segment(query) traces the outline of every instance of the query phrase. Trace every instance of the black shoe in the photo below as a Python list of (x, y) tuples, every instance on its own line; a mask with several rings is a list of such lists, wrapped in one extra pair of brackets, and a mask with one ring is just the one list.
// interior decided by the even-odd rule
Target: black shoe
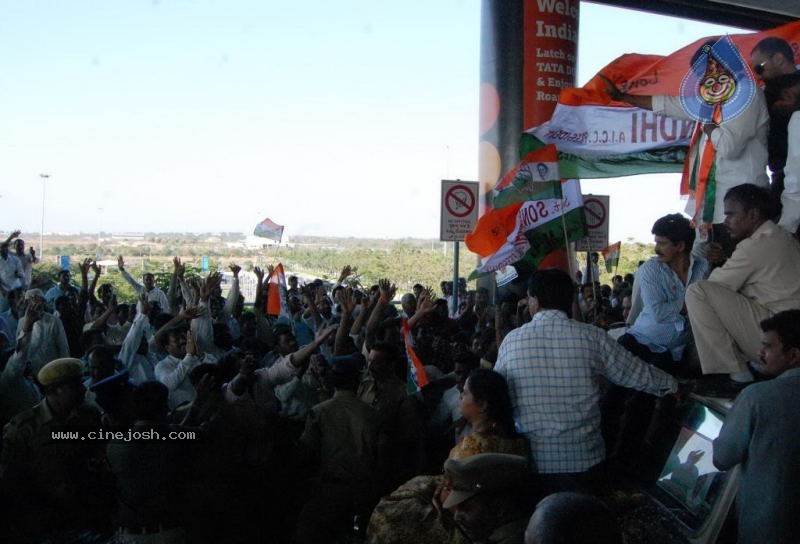
[(733, 380), (726, 376), (725, 377), (712, 379), (704, 379), (698, 382), (695, 386), (693, 393), (700, 396), (731, 398), (735, 398), (741, 390), (754, 382), (741, 382)]

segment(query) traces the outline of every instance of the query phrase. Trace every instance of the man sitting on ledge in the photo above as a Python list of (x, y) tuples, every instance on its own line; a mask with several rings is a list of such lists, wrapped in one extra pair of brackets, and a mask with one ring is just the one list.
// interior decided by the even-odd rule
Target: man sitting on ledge
[(721, 380), (701, 383), (695, 392), (714, 396), (732, 396), (754, 379), (747, 365), (747, 361), (759, 361), (759, 322), (781, 311), (800, 308), (800, 282), (797, 275), (800, 270), (800, 243), (790, 234), (771, 222), (772, 206), (768, 191), (753, 184), (745, 184), (729, 189), (724, 198), (725, 224), (737, 246), (731, 257), (720, 267), (713, 270), (707, 281), (699, 281), (688, 287), (686, 294), (686, 304), (703, 374), (728, 374)]

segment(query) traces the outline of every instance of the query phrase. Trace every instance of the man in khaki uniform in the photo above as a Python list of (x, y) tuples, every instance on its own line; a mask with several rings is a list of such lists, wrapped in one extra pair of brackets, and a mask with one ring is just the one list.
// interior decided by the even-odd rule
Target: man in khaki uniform
[[(6, 535), (13, 539), (35, 538), (51, 532), (62, 532), (71, 528), (96, 526), (104, 510), (98, 506), (108, 501), (98, 490), (96, 468), (104, 446), (102, 440), (89, 440), (87, 432), (100, 430), (100, 415), (96, 408), (83, 404), (85, 389), (81, 382), (84, 364), (78, 359), (62, 358), (44, 365), (38, 374), (38, 379), (45, 392), (45, 397), (38, 405), (15, 416), (4, 429), (2, 451), (0, 458), (1, 487), (15, 523), (8, 527), (17, 533)], [(75, 437), (69, 439), (57, 433), (79, 432), (85, 438)]]
[(732, 396), (753, 379), (746, 362), (759, 360), (759, 322), (781, 311), (800, 308), (800, 283), (797, 278), (800, 267), (800, 244), (797, 239), (771, 221), (772, 206), (768, 190), (749, 184), (743, 184), (730, 189), (724, 198), (725, 224), (737, 246), (730, 258), (720, 267), (712, 271), (708, 280), (695, 282), (686, 290), (685, 301), (703, 373), (708, 374), (727, 374), (720, 383), (708, 382), (697, 393), (715, 396)]
[(319, 467), (308, 498), (298, 517), (295, 541), (302, 544), (334, 541), (333, 536), (350, 528), (354, 515), (366, 515), (378, 500), (374, 483), (378, 451), (378, 429), (377, 412), (358, 399), (355, 394), (361, 369), (366, 365), (360, 353), (333, 358), (327, 378), (335, 389), (333, 398), (316, 405), (308, 416), (305, 429), (299, 441), (302, 453)]
[(446, 486), (451, 490), (442, 506), (452, 511), (453, 518), (469, 542), (487, 544), (523, 544), (524, 534), (534, 503), (530, 498), (532, 472), (527, 459), (516, 455), (493, 453), (485, 453), (461, 459), (450, 459), (444, 464)]

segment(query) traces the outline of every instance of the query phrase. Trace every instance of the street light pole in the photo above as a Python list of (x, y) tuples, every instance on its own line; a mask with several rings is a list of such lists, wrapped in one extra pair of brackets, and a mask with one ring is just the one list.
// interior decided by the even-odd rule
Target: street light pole
[(45, 215), (45, 196), (46, 182), (50, 175), (48, 174), (40, 174), (40, 178), (42, 179), (42, 208), (41, 219), (40, 242), (39, 252), (40, 254), (40, 259), (44, 256), (43, 245), (43, 238)]

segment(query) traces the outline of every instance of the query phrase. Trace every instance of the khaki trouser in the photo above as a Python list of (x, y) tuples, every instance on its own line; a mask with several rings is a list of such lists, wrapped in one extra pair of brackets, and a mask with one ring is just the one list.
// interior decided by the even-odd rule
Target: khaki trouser
[(746, 361), (758, 361), (761, 344), (760, 321), (771, 316), (771, 312), (754, 301), (736, 292), (721, 284), (710, 281), (698, 281), (687, 288), (685, 301), (703, 374), (730, 373), (747, 370)]

